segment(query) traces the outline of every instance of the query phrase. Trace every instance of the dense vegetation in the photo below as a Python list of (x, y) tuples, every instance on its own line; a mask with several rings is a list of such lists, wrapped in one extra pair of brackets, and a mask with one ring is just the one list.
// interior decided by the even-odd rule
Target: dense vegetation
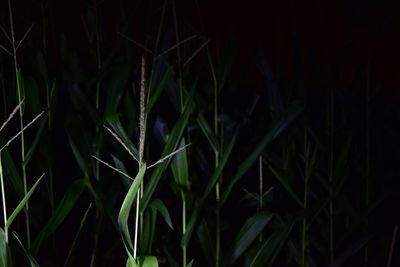
[(167, 1), (157, 9), (159, 21), (151, 21), (145, 43), (134, 40), (129, 30), (129, 9), (121, 8), (113, 40), (103, 39), (106, 29), (96, 1), (87, 3), (80, 22), (88, 36), (78, 47), (70, 35), (52, 30), (45, 3), (41, 1), (42, 23), (31, 25), (17, 19), (19, 9), (11, 7), (9, 2), (1, 7), (8, 20), (3, 20), (0, 56), (0, 168), (1, 190), (0, 266), (163, 266), (395, 266), (400, 263), (399, 246), (396, 242), (399, 214), (393, 207), (399, 191), (397, 159), (399, 114), (396, 104), (385, 100), (373, 86), (370, 78), (373, 74), (370, 63), (358, 66), (362, 74), (351, 78), (356, 82), (319, 90), (318, 98), (310, 96), (302, 81), (302, 66), (293, 63), (293, 80), (279, 80), (270, 69), (267, 59), (260, 50), (252, 62), (263, 82), (256, 88), (249, 88), (254, 84), (241, 76), (235, 65), (235, 40), (227, 41), (222, 49), (217, 48), (204, 32), (194, 32), (190, 26), (178, 24), (176, 6)]

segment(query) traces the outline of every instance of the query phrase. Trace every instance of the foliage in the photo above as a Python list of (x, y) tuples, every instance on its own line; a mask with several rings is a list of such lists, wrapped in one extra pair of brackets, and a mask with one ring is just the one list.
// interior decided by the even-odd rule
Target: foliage
[[(111, 50), (105, 47), (97, 1), (85, 2), (88, 11), (81, 21), (87, 32), (88, 44), (78, 51), (60, 34), (56, 55), (63, 63), (56, 61), (47, 49), (46, 24), (28, 29), (17, 42), (13, 28), (2, 31), (9, 43), (0, 43), (1, 87), (0, 169), (2, 204), (2, 223), (0, 229), (0, 267), (19, 266), (196, 266), (380, 266), (387, 262), (399, 262), (398, 256), (385, 257), (396, 244), (396, 237), (379, 226), (374, 215), (398, 190), (398, 182), (378, 183), (381, 175), (378, 171), (384, 159), (372, 160), (371, 147), (375, 144), (371, 137), (380, 133), (369, 124), (379, 119), (372, 98), (365, 98), (366, 124), (354, 124), (348, 114), (357, 114), (352, 105), (345, 106), (340, 92), (332, 92), (319, 101), (329, 109), (316, 109), (311, 100), (296, 92), (299, 86), (282, 85), (274, 77), (263, 55), (258, 54), (256, 62), (263, 84), (260, 90), (250, 92), (231, 71), (235, 59), (231, 43), (219, 54), (202, 32), (180, 38), (176, 17), (171, 23), (164, 14), (176, 14), (175, 6), (164, 5), (159, 11), (160, 21), (157, 31), (142, 44), (132, 39), (123, 25)], [(9, 0), (10, 16), (19, 11), (13, 9)], [(372, 247), (381, 247), (386, 253), (374, 251)], [(121, 16), (121, 25), (127, 24), (126, 17)], [(230, 96), (238, 94), (239, 103)]]

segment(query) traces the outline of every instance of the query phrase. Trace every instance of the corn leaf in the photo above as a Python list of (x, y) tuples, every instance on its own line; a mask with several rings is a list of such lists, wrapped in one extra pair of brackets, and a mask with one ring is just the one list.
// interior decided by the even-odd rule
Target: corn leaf
[(8, 247), (4, 230), (0, 226), (0, 267), (8, 267)]
[(231, 247), (225, 258), (224, 262), (224, 266), (230, 266), (239, 258), (243, 255), (243, 254), (249, 247), (258, 237), (263, 230), (273, 217), (273, 214), (265, 212), (260, 212), (255, 215), (247, 220), (241, 229), (233, 242)]
[(124, 244), (126, 251), (131, 258), (133, 254), (133, 245), (131, 237), (129, 231), (128, 221), (133, 202), (138, 191), (139, 187), (143, 180), (145, 174), (146, 168), (146, 164), (141, 165), (139, 170), (125, 197), (120, 210), (118, 217), (118, 223), (120, 231)]

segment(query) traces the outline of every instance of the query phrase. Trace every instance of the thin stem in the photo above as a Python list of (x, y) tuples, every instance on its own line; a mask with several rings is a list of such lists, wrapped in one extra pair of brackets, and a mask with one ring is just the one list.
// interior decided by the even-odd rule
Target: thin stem
[(138, 192), (136, 202), (135, 223), (135, 228), (134, 249), (134, 254), (133, 256), (135, 260), (137, 257), (137, 250), (138, 244), (137, 246), (138, 241), (138, 237), (139, 219), (139, 212), (140, 196)]
[[(23, 98), (24, 98), (22, 94), (20, 81), (20, 77), (18, 69), (17, 58), (17, 48), (15, 38), (11, 2), (12, 1), (8, 0), (8, 4), (10, 23), (11, 35), (13, 52), (13, 56), (15, 73), (17, 88), (18, 100), (20, 104)], [(22, 170), (24, 190), (24, 194), (26, 195), (28, 190), (27, 187), (26, 167), (23, 163), (25, 160), (25, 141), (23, 129), (24, 129), (23, 116), (23, 106), (19, 110), (20, 119), (21, 139), (21, 152)], [(27, 201), (24, 209), (25, 213), (26, 232), (27, 242), (27, 247), (30, 248), (30, 230), (29, 207), (29, 202)]]
[(1, 190), (2, 196), (3, 210), (4, 228), (5, 236), (7, 244), (8, 242), (8, 233), (7, 218), (6, 201), (4, 184), (3, 171), (2, 167), (1, 152), (0, 153), (0, 174)]
[[(185, 199), (182, 195), (182, 235), (184, 236), (186, 232), (186, 204)], [(187, 246), (185, 245), (182, 246), (183, 254), (183, 266), (186, 267), (187, 263)]]
[[(140, 107), (139, 122), (139, 143), (138, 145), (139, 149), (139, 153), (138, 157), (139, 167), (141, 167), (143, 163), (144, 146), (145, 140), (145, 127), (146, 123), (145, 118), (145, 59), (143, 55), (141, 65), (141, 72), (140, 95), (140, 99), (139, 103)], [(139, 234), (139, 220), (140, 222), (140, 226), (141, 232), (143, 225), (143, 214), (139, 213), (140, 207), (140, 199), (142, 198), (144, 190), (143, 185), (143, 181), (139, 190), (138, 188), (136, 203), (135, 227), (134, 246), (134, 259), (138, 258), (137, 257), (138, 240)]]
[[(217, 139), (219, 135), (218, 126), (218, 85), (214, 67), (212, 60), (211, 53), (207, 46), (207, 52), (213, 83), (214, 99), (213, 103), (214, 131), (215, 136)], [(220, 250), (221, 242), (220, 219), (220, 181), (218, 181), (215, 186), (215, 190), (217, 206), (216, 215), (216, 251), (215, 266), (218, 267), (220, 266)], [(214, 151), (215, 163), (215, 168), (217, 168), (219, 164), (219, 151)]]

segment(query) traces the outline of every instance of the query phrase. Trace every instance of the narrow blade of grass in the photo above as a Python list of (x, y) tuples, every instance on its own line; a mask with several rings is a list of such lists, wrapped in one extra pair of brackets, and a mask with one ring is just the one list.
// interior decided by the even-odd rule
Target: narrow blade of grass
[(22, 164), (25, 166), (27, 166), (31, 159), (42, 135), (44, 129), (46, 124), (46, 120), (42, 120), (40, 123), (39, 129), (37, 131), (35, 135), (35, 137), (30, 147), (25, 156), (24, 162)]
[(12, 223), (21, 210), (22, 210), (28, 201), (32, 194), (35, 190), (38, 185), (42, 179), (44, 175), (44, 173), (36, 182), (32, 187), (27, 193), (17, 206), (11, 215), (8, 217), (6, 225), (8, 227), (10, 227)]
[(202, 131), (206, 137), (212, 148), (214, 152), (218, 152), (219, 150), (219, 145), (217, 139), (214, 134), (213, 131), (207, 122), (202, 114), (199, 114), (197, 118), (197, 122), (200, 127)]
[[(194, 91), (192, 91), (188, 98), (186, 103), (185, 108), (179, 119), (172, 130), (162, 151), (161, 158), (174, 152), (178, 146), (180, 140), (188, 122), (188, 120), (193, 108), (192, 101)], [(145, 209), (149, 203), (152, 196), (161, 178), (161, 176), (165, 171), (170, 160), (170, 159), (158, 165), (153, 172), (146, 186), (143, 197), (141, 203), (141, 212)]]
[(140, 168), (128, 192), (125, 197), (118, 216), (118, 222), (124, 245), (129, 257), (133, 257), (133, 245), (131, 237), (129, 231), (128, 221), (131, 209), (140, 185), (142, 182), (145, 174), (146, 168), (145, 162)]
[(92, 203), (90, 203), (88, 208), (86, 210), (80, 222), (80, 224), (74, 239), (70, 249), (69, 250), (67, 258), (65, 262), (64, 267), (72, 266), (73, 262), (72, 262), (74, 254), (76, 250), (78, 242), (79, 239), (83, 228), (86, 222), (87, 218), (87, 217), (92, 206)]
[(24, 253), (28, 259), (31, 267), (40, 267), (40, 265), (38, 263), (30, 253), (29, 250), (28, 252), (19, 238), (16, 232), (14, 231), (13, 230), (13, 234), (15, 238), (21, 247)]
[(287, 181), (284, 177), (283, 177), (266, 161), (263, 162), (266, 163), (266, 164), (268, 168), (273, 175), (273, 176), (285, 189), (289, 194), (296, 202), (300, 206), (301, 206), (302, 208), (303, 204), (299, 197), (295, 192), (292, 187)]
[(8, 246), (5, 233), (3, 229), (3, 228), (0, 227), (0, 266), (3, 267), (7, 267), (8, 265)]
[(63, 223), (65, 219), (72, 209), (83, 191), (87, 183), (86, 179), (79, 179), (72, 183), (67, 190), (52, 216), (47, 223), (39, 233), (32, 245), (31, 248), (33, 255), (37, 255), (43, 241), (56, 231), (56, 229)]
[(232, 244), (231, 248), (227, 254), (224, 262), (224, 266), (231, 266), (248, 248), (258, 237), (263, 230), (273, 217), (273, 214), (265, 212), (261, 212), (247, 220), (239, 232)]
[(149, 207), (152, 208), (153, 208), (160, 212), (160, 213), (164, 219), (164, 220), (171, 229), (174, 230), (174, 229), (170, 215), (168, 210), (163, 201), (159, 199), (155, 199), (150, 203)]

